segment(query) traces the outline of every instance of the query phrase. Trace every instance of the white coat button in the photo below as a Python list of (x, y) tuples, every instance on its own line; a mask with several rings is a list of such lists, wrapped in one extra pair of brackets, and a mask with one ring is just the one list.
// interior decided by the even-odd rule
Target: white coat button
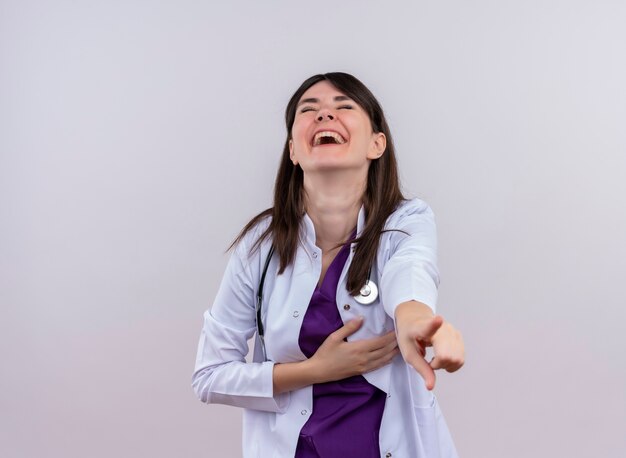
[(313, 252), (312, 254), (313, 258), (317, 259), (318, 255), (318, 254), (317, 252)]
[(348, 304), (344, 304), (343, 307), (343, 309), (347, 311), (350, 310), (350, 305)]
[(302, 410), (301, 413), (301, 415), (307, 415), (307, 410)]
[(293, 312), (293, 317), (296, 318), (299, 316), (299, 310), (298, 312), (297, 310)]
[(387, 458), (391, 458), (392, 457), (392, 453), (391, 452), (387, 452), (389, 453), (386, 453), (385, 457)]

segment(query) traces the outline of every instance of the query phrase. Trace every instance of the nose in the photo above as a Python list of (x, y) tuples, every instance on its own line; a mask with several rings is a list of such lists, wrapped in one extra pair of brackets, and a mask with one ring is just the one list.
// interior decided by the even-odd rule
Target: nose
[(321, 109), (318, 113), (316, 120), (320, 122), (325, 120), (330, 121), (334, 120), (334, 117), (330, 110), (326, 109)]

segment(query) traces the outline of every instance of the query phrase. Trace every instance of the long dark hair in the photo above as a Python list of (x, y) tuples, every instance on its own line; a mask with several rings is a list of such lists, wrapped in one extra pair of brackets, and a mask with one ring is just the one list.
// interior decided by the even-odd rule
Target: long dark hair
[(255, 226), (267, 217), (271, 217), (269, 225), (254, 243), (251, 252), (255, 251), (265, 239), (271, 239), (280, 260), (279, 275), (294, 261), (299, 240), (300, 224), (305, 211), (304, 203), (303, 172), (299, 165), (294, 165), (290, 159), (289, 142), (292, 137), (292, 130), (298, 102), (304, 93), (311, 87), (321, 81), (328, 81), (337, 89), (362, 107), (368, 115), (375, 133), (383, 133), (386, 137), (386, 149), (380, 158), (372, 160), (369, 166), (366, 189), (362, 199), (365, 210), (365, 224), (360, 236), (353, 241), (356, 245), (353, 261), (348, 271), (347, 290), (353, 295), (357, 295), (368, 277), (369, 268), (374, 261), (386, 220), (404, 198), (401, 192), (394, 147), (390, 131), (381, 106), (368, 88), (355, 77), (346, 73), (334, 72), (315, 75), (303, 82), (290, 99), (285, 112), (287, 135), (275, 182), (273, 206), (258, 214), (247, 223), (230, 246), (231, 249)]

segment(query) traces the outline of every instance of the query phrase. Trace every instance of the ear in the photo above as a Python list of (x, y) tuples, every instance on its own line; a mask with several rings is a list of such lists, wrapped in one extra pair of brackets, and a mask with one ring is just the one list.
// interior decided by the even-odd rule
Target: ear
[(380, 132), (376, 132), (372, 134), (372, 138), (367, 158), (372, 160), (380, 158), (386, 150), (386, 137), (384, 133)]
[(294, 140), (290, 139), (288, 144), (289, 146), (290, 158), (294, 165), (297, 165), (297, 160), (295, 159), (295, 155), (293, 149), (293, 141)]

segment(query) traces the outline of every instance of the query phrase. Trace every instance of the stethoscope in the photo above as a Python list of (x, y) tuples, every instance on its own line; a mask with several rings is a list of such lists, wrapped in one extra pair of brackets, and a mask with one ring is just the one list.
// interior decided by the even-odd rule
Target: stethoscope
[[(257, 333), (261, 346), (262, 354), (265, 361), (267, 360), (264, 338), (264, 327), (262, 321), (261, 313), (263, 298), (263, 291), (265, 279), (270, 262), (275, 250), (273, 245), (272, 245), (267, 256), (257, 290), (256, 305), (256, 317)], [(368, 278), (357, 296), (353, 296), (355, 301), (363, 305), (370, 305), (374, 303), (378, 297), (378, 287), (371, 279), (371, 265), (368, 271)]]

